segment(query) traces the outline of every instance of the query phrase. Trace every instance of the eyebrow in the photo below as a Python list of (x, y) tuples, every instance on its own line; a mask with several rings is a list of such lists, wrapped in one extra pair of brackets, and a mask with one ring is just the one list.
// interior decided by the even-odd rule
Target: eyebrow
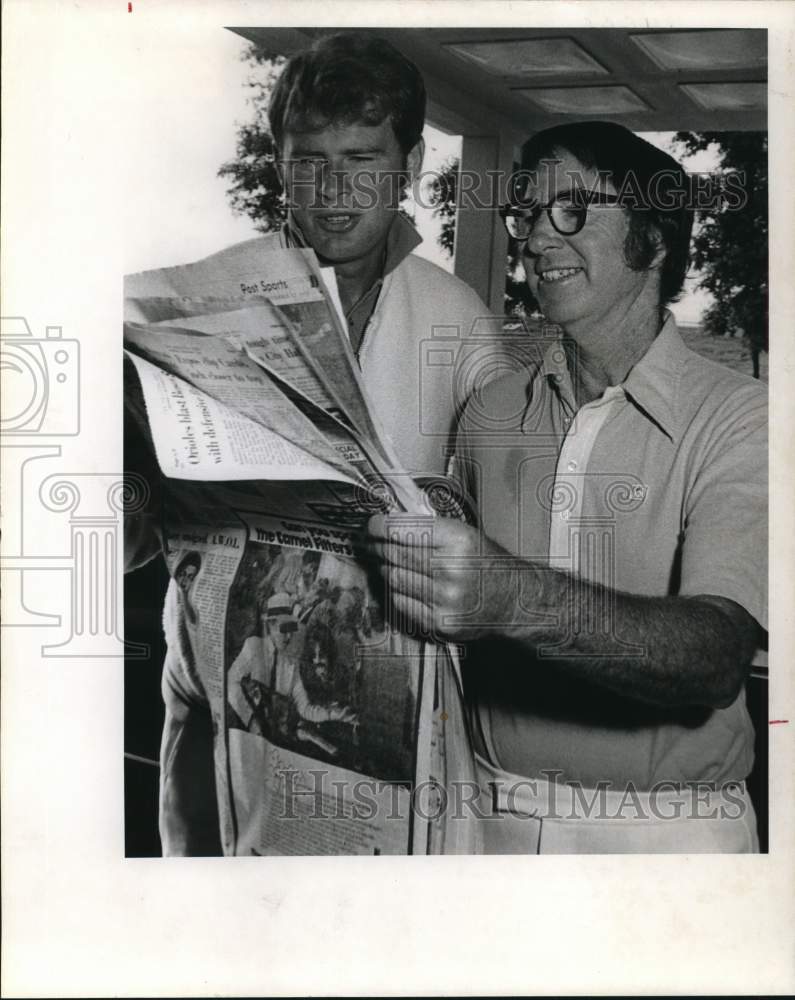
[[(543, 203), (543, 205), (547, 205), (551, 204), (560, 197), (575, 194), (580, 188), (576, 185), (572, 184), (571, 186), (557, 189), (549, 200)], [(543, 207), (542, 204), (538, 199), (532, 199), (536, 205)], [(527, 198), (527, 193), (525, 192), (522, 197), (522, 201)]]
[(580, 193), (589, 193), (589, 189), (573, 183), (570, 186), (558, 189), (554, 194), (551, 200), (553, 201), (565, 195), (572, 195)]
[[(341, 150), (343, 155), (372, 154), (382, 154), (386, 151), (380, 146), (355, 146)], [(292, 150), (294, 156), (308, 156), (327, 157), (326, 151), (297, 145)]]

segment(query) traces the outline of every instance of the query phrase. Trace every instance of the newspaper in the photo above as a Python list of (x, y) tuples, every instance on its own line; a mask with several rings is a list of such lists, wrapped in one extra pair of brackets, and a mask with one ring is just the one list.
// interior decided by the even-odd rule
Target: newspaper
[(467, 731), (455, 650), (423, 641), (407, 624), (391, 620), (388, 604), (360, 557), (356, 542), (372, 512), (393, 510), (417, 517), (416, 531), (428, 531), (428, 514), (461, 510), (453, 485), (440, 477), (421, 488), (404, 473), (374, 415), (327, 284), (310, 251), (261, 254), (254, 268), (249, 255), (221, 276), (199, 264), (129, 277), (124, 342), (132, 371), (126, 387), (130, 412), (141, 424), (164, 476), (163, 543), (168, 568), (179, 585), (170, 588), (165, 627), (207, 697), (215, 734), (215, 771), (224, 851), (236, 855), (470, 853), (479, 850), (475, 816), (452, 808), (453, 784), (475, 786), (474, 760)]
[[(350, 435), (345, 439), (342, 429), (335, 444), (319, 431), (316, 424), (295, 405), (257, 363), (242, 350), (222, 338), (167, 327), (153, 331), (142, 325), (125, 323), (125, 340), (129, 348), (139, 353), (129, 355), (137, 370), (150, 419), (157, 424), (156, 442), (178, 423), (182, 426), (198, 424), (209, 436), (207, 412), (224, 416), (223, 425), (237, 420), (258, 440), (270, 441), (272, 450), (281, 441), (287, 469), (293, 463), (307, 467), (306, 456), (341, 470), (358, 460), (361, 454)], [(224, 452), (215, 443), (215, 467), (224, 467)], [(320, 470), (317, 474), (300, 478), (321, 478)], [(228, 478), (250, 478), (247, 473)], [(194, 453), (197, 445), (188, 441)]]
[[(282, 321), (276, 324), (276, 337), (289, 336), (296, 351), (290, 355), (296, 362), (302, 358), (304, 379), (316, 378), (326, 389), (336, 411), (347, 414), (353, 424), (395, 468), (399, 467), (393, 448), (374, 415), (376, 410), (368, 398), (341, 319), (326, 288), (334, 271), (320, 268), (313, 251), (305, 249), (286, 249), (252, 254), (245, 244), (227, 257), (223, 269), (213, 262), (206, 261), (129, 276), (125, 284), (126, 318), (134, 320), (146, 317), (146, 305), (140, 301), (154, 297), (187, 299), (209, 296), (247, 301), (254, 306), (265, 300)], [(253, 340), (272, 341), (274, 334), (273, 323), (253, 317)], [(230, 332), (245, 336), (246, 322), (237, 311), (236, 323), (241, 326)], [(279, 374), (294, 387), (300, 388), (298, 382), (283, 369)]]

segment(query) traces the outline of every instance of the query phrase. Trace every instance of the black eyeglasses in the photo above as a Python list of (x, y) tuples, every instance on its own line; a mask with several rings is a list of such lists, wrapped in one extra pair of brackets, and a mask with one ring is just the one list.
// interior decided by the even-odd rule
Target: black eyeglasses
[(554, 229), (561, 235), (575, 235), (585, 226), (589, 207), (594, 204), (616, 204), (620, 198), (616, 195), (582, 191), (575, 194), (557, 197), (546, 205), (537, 205), (525, 207), (509, 204), (500, 207), (498, 212), (510, 237), (522, 244), (529, 239), (542, 211), (545, 211)]

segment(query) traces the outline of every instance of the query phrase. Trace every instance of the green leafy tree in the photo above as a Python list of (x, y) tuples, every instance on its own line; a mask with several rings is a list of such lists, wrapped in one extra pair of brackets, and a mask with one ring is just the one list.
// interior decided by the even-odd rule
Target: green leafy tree
[(674, 141), (684, 148), (685, 157), (714, 146), (720, 157), (719, 173), (738, 172), (742, 178), (744, 204), (738, 208), (727, 204), (699, 212), (693, 244), (693, 264), (701, 275), (699, 286), (709, 291), (715, 300), (703, 317), (704, 329), (715, 335), (732, 335), (740, 331), (747, 339), (751, 351), (754, 377), (758, 378), (760, 352), (768, 350), (768, 182), (766, 133), (750, 132), (677, 132)]

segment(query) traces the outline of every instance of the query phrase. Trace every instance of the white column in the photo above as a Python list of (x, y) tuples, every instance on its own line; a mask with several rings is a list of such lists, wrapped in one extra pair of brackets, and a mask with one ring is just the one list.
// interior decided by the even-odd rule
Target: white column
[[(456, 220), (455, 273), (478, 293), (493, 313), (499, 315), (503, 314), (508, 240), (497, 212), (498, 205), (504, 201), (507, 180), (513, 170), (514, 144), (511, 138), (505, 135), (463, 135), (460, 184), (461, 201)], [(471, 175), (478, 175), (478, 185), (466, 190), (473, 183), (467, 179)]]
[(53, 512), (69, 511), (70, 551), (72, 577), (70, 618), (71, 634), (64, 642), (42, 647), (43, 655), (62, 657), (112, 657), (143, 658), (149, 654), (144, 645), (124, 643), (122, 631), (123, 584), (123, 557), (120, 515), (133, 513), (143, 508), (148, 498), (148, 488), (142, 477), (98, 474), (58, 474), (45, 478), (40, 490), (41, 503)]
[(61, 456), (61, 448), (57, 445), (28, 443), (20, 444), (3, 444), (0, 452), (2, 456), (2, 557), (0, 561), (2, 604), (2, 623), (4, 627), (56, 626), (61, 623), (61, 616), (39, 612), (27, 606), (25, 594), (25, 570), (64, 568), (62, 559), (39, 559), (26, 541), (34, 536), (34, 523), (31, 516), (39, 514), (34, 503), (26, 502), (26, 488), (31, 486), (26, 481), (27, 466), (38, 459)]

